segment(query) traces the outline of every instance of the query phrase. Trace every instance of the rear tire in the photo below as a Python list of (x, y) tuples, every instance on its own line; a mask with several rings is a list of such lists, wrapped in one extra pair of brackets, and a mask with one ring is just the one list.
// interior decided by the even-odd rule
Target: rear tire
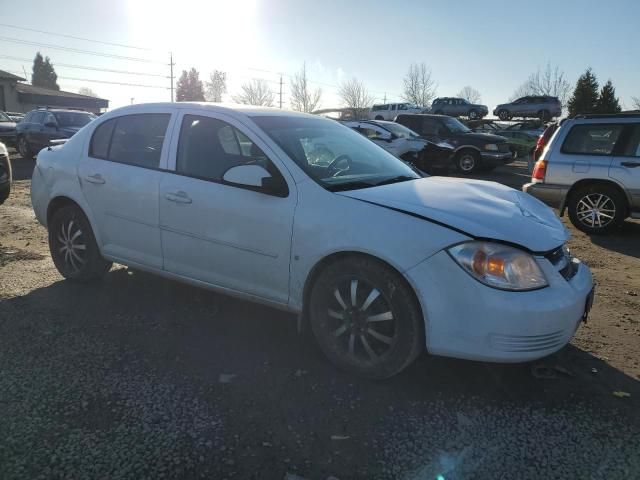
[(473, 109), (468, 112), (468, 118), (471, 120), (476, 120), (480, 118), (480, 116), (477, 110)]
[(606, 185), (596, 183), (579, 188), (570, 195), (567, 206), (570, 220), (575, 227), (588, 234), (607, 234), (620, 225), (626, 217), (627, 203), (623, 195), (616, 188)]
[(79, 207), (70, 205), (63, 207), (54, 212), (48, 226), (49, 247), (53, 261), (57, 269), (63, 277), (69, 280), (79, 282), (89, 282), (103, 277), (111, 267), (113, 263), (104, 259), (101, 255), (89, 222), (85, 215)]
[(551, 119), (551, 115), (549, 111), (547, 110), (543, 110), (539, 112), (538, 117), (542, 122), (546, 122), (550, 120)]
[(310, 321), (312, 330), (320, 348), (332, 363), (343, 370), (362, 377), (374, 379), (385, 379), (398, 373), (408, 366), (424, 349), (425, 342), (423, 318), (413, 291), (398, 273), (375, 259), (354, 256), (327, 266), (320, 274), (313, 287), (310, 298)]
[(375, 120), (384, 120), (384, 118), (382, 116), (378, 115), (375, 117)]
[(456, 167), (461, 174), (470, 175), (477, 172), (480, 169), (481, 163), (480, 155), (475, 151), (467, 149), (461, 151), (456, 155), (455, 160)]

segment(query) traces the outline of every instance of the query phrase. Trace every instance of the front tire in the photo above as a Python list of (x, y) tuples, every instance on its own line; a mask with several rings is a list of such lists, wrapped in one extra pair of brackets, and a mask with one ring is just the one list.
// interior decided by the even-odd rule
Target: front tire
[(511, 119), (512, 117), (510, 113), (505, 109), (503, 109), (499, 111), (498, 114), (499, 119), (503, 121), (507, 121)]
[(18, 150), (22, 158), (27, 159), (32, 159), (34, 156), (33, 150), (24, 136), (18, 137)]
[(331, 362), (341, 369), (362, 377), (374, 379), (385, 379), (398, 373), (408, 366), (424, 349), (424, 321), (414, 293), (400, 274), (376, 260), (363, 257), (352, 257), (329, 265), (323, 270), (314, 285), (310, 297), (310, 321), (313, 333), (321, 349)]
[(570, 220), (575, 227), (588, 234), (607, 234), (620, 225), (626, 216), (627, 205), (624, 196), (616, 189), (610, 186), (601, 184), (592, 184), (578, 189), (569, 196), (567, 208)]
[(470, 175), (476, 172), (480, 169), (481, 163), (480, 157), (478, 153), (472, 150), (463, 150), (456, 155), (455, 161), (457, 170), (461, 173), (466, 175)]
[(65, 206), (56, 211), (49, 222), (48, 229), (49, 247), (54, 264), (62, 276), (68, 280), (80, 282), (88, 282), (103, 277), (113, 264), (105, 259), (101, 255), (89, 222), (79, 207), (75, 206)]

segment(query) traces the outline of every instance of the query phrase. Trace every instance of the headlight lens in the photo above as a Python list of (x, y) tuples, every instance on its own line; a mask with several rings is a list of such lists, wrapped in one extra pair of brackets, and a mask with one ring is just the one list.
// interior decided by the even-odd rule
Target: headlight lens
[(484, 147), (485, 150), (490, 151), (498, 151), (498, 146), (495, 144), (486, 144)]
[(473, 241), (451, 247), (448, 251), (451, 256), (462, 268), (479, 281), (494, 288), (517, 291), (530, 290), (545, 287), (548, 283), (543, 273), (534, 258), (529, 254), (516, 248), (496, 243)]

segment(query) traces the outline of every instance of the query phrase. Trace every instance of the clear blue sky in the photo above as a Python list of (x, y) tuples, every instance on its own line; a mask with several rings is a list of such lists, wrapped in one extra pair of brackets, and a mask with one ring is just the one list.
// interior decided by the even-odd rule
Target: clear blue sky
[[(478, 89), (489, 108), (507, 100), (528, 75), (549, 62), (559, 65), (571, 83), (590, 65), (602, 84), (610, 77), (624, 106), (631, 108), (631, 96), (640, 96), (640, 60), (638, 56), (640, 0), (542, 0), (530, 1), (484, 0), (344, 1), (332, 0), (184, 0), (171, 2), (143, 0), (82, 1), (23, 0), (18, 8), (15, 0), (0, 0), (1, 23), (105, 41), (147, 47), (151, 50), (130, 49), (24, 31), (0, 25), (0, 69), (21, 72), (23, 67), (30, 73), (31, 62), (3, 57), (32, 59), (37, 50), (51, 57), (63, 88), (72, 91), (86, 85), (111, 102), (112, 108), (134, 102), (168, 100), (169, 90), (95, 83), (71, 78), (166, 86), (168, 79), (67, 68), (63, 64), (168, 75), (168, 51), (174, 51), (177, 71), (194, 65), (205, 78), (215, 67), (228, 72), (230, 93), (236, 92), (242, 83), (252, 78), (266, 78), (278, 93), (278, 71), (293, 75), (306, 61), (310, 76), (324, 91), (323, 107), (339, 105), (335, 85), (354, 76), (362, 80), (378, 99), (399, 100), (403, 77), (412, 62), (425, 62), (431, 68), (441, 96), (455, 95), (466, 84)], [(5, 41), (3, 37), (157, 61), (153, 63), (94, 56)], [(288, 78), (284, 76), (285, 105)]]

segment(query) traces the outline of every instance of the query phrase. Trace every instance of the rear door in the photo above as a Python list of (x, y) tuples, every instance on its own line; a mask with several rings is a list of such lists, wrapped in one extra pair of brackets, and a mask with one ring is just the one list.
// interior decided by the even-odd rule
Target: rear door
[(38, 150), (41, 143), (42, 134), (41, 129), (43, 125), (45, 115), (45, 111), (38, 111), (33, 114), (30, 119), (25, 129), (25, 137), (34, 150)]
[(167, 136), (174, 113), (171, 108), (148, 108), (145, 113), (125, 115), (109, 119), (98, 124), (85, 148), (82, 160), (79, 164), (78, 171), (81, 187), (91, 211), (104, 254), (128, 264), (137, 264), (158, 269), (163, 267), (159, 225), (159, 190), (160, 180), (166, 169), (168, 143)]
[(618, 181), (628, 191), (631, 198), (632, 210), (636, 212), (640, 211), (640, 123), (638, 124), (630, 124), (626, 126), (623, 139), (621, 138), (622, 145), (615, 150), (617, 154), (613, 159), (609, 172), (610, 176)]

